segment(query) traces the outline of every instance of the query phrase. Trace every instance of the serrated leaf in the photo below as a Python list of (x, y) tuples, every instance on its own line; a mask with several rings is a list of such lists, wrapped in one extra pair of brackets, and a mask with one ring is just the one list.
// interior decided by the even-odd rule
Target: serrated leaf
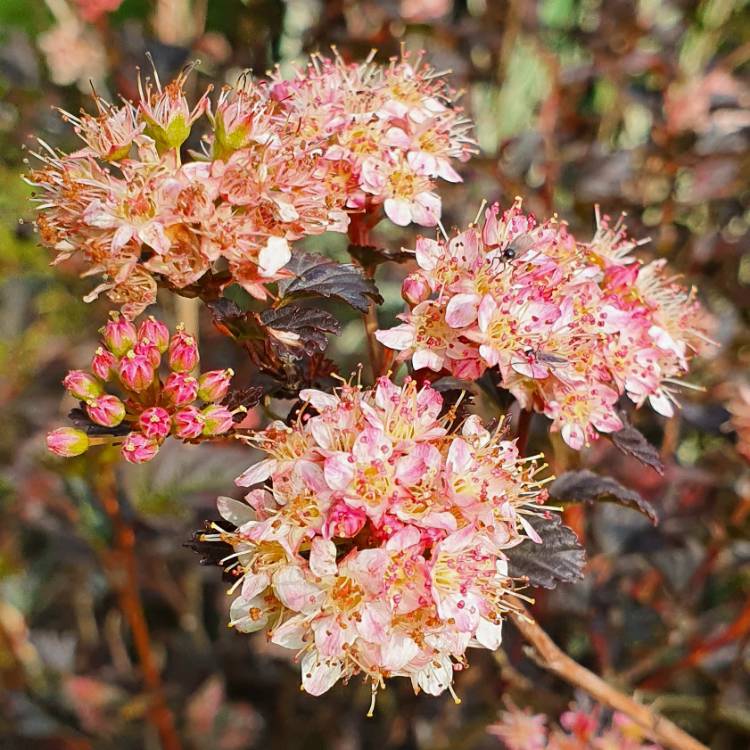
[(212, 319), (213, 324), (221, 333), (238, 341), (259, 340), (264, 338), (263, 332), (254, 313), (244, 311), (232, 300), (224, 298), (207, 303)]
[(585, 553), (572, 529), (562, 524), (560, 517), (552, 514), (549, 518), (543, 517), (534, 518), (529, 521), (542, 539), (541, 545), (528, 540), (506, 551), (510, 576), (527, 578), (531, 586), (553, 589), (560, 583), (571, 583), (582, 579), (585, 562)]
[(551, 502), (584, 502), (590, 504), (601, 502), (611, 502), (637, 510), (647, 516), (655, 526), (658, 522), (658, 516), (654, 507), (637, 492), (626, 487), (610, 477), (602, 477), (588, 470), (568, 471), (559, 477), (548, 487)]
[(387, 262), (403, 263), (409, 260), (413, 260), (415, 256), (414, 252), (410, 252), (403, 250), (392, 250), (389, 248), (366, 245), (360, 245), (350, 244), (347, 251), (363, 266), (369, 268), (373, 268), (378, 265)]
[(645, 465), (651, 467), (662, 476), (664, 472), (664, 466), (657, 448), (647, 441), (640, 431), (623, 419), (624, 427), (618, 431), (607, 435), (614, 445), (623, 453), (635, 458)]
[(339, 333), (341, 327), (339, 321), (329, 312), (316, 308), (306, 308), (295, 304), (291, 304), (281, 308), (265, 310), (260, 314), (260, 320), (263, 325), (273, 329), (292, 333), (299, 337), (300, 345), (308, 354), (312, 354), (317, 350), (321, 352), (325, 351), (328, 343), (327, 334), (331, 333), (335, 334)]
[(341, 264), (323, 256), (311, 253), (294, 255), (284, 270), (292, 273), (294, 278), (280, 281), (278, 285), (279, 294), (282, 299), (282, 305), (295, 298), (320, 296), (326, 298), (336, 298), (363, 312), (367, 311), (371, 300), (379, 304), (384, 301), (372, 280), (365, 278), (361, 269), (353, 264)]
[[(232, 411), (234, 411), (240, 407), (244, 407), (248, 411), (259, 403), (263, 396), (263, 388), (259, 386), (248, 386), (250, 387), (231, 389), (222, 402), (222, 404)], [(233, 415), (233, 421), (236, 423), (242, 422), (246, 415), (240, 411)]]

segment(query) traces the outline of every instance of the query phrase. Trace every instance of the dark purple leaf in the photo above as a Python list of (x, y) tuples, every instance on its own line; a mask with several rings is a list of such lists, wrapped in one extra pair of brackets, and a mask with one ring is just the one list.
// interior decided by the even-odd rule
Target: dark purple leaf
[(553, 589), (560, 583), (570, 583), (580, 580), (583, 576), (583, 570), (585, 563), (585, 553), (572, 529), (563, 525), (559, 516), (550, 514), (550, 518), (542, 517), (528, 519), (542, 539), (542, 544), (537, 544), (530, 540), (526, 540), (519, 545), (506, 551), (508, 559), (510, 576), (526, 578), (531, 586)]
[(309, 253), (303, 253), (292, 257), (285, 269), (293, 274), (295, 278), (279, 281), (278, 288), (283, 303), (295, 298), (320, 296), (327, 298), (336, 298), (363, 312), (367, 311), (371, 299), (379, 304), (383, 300), (372, 280), (365, 278), (361, 269), (353, 264), (342, 264), (320, 255)]
[(323, 352), (328, 344), (327, 333), (339, 334), (340, 328), (340, 323), (331, 313), (317, 308), (307, 308), (293, 304), (281, 308), (266, 310), (260, 314), (260, 320), (263, 325), (273, 329), (292, 333), (299, 337), (300, 346), (309, 354), (313, 354), (317, 350)]
[(642, 463), (652, 468), (662, 476), (664, 472), (664, 466), (657, 448), (647, 441), (640, 431), (623, 419), (625, 427), (618, 431), (607, 435), (616, 447), (625, 454), (634, 457)]
[(627, 488), (612, 478), (599, 476), (588, 470), (568, 471), (559, 477), (548, 487), (552, 502), (572, 503), (581, 502), (592, 504), (599, 502), (609, 502), (614, 503), (637, 510), (647, 516), (655, 526), (658, 522), (658, 516), (653, 506), (638, 493), (633, 490)]

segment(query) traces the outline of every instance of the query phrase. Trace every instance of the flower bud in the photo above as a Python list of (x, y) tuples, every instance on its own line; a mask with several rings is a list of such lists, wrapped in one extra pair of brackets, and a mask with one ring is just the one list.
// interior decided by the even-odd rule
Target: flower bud
[(131, 463), (138, 464), (147, 462), (153, 459), (159, 450), (159, 444), (155, 439), (149, 438), (139, 432), (131, 432), (126, 437), (121, 447), (121, 453), (124, 459)]
[(57, 455), (63, 457), (72, 457), (80, 455), (86, 451), (89, 447), (89, 439), (87, 434), (80, 430), (70, 427), (56, 429), (48, 433), (46, 439), (48, 450)]
[(169, 374), (162, 389), (162, 395), (166, 397), (170, 402), (176, 406), (181, 406), (194, 402), (198, 395), (198, 380), (194, 377), (188, 374), (179, 372), (174, 372)]
[(174, 422), (174, 434), (178, 437), (184, 440), (188, 440), (195, 439), (201, 436), (203, 432), (203, 417), (200, 411), (194, 406), (189, 406), (175, 413), (173, 420)]
[(163, 354), (168, 349), (170, 336), (169, 331), (166, 325), (152, 316), (150, 316), (140, 324), (138, 331), (138, 339), (142, 341), (146, 340), (157, 348), (159, 352)]
[(134, 346), (137, 340), (137, 333), (135, 327), (130, 321), (116, 313), (111, 313), (112, 317), (100, 331), (105, 345), (111, 352), (117, 356), (122, 356)]
[(169, 347), (169, 365), (172, 370), (179, 372), (189, 372), (196, 368), (199, 361), (199, 357), (198, 350), (193, 337), (182, 330), (179, 330), (172, 336)]
[(330, 538), (335, 536), (349, 538), (356, 536), (366, 523), (367, 516), (364, 510), (360, 508), (354, 508), (341, 501), (340, 501), (329, 510), (327, 523), (324, 531), (325, 535)]
[(103, 388), (102, 384), (95, 376), (80, 370), (70, 370), (62, 382), (66, 390), (74, 397), (86, 401), (97, 397), (103, 393)]
[(158, 348), (152, 343), (146, 340), (141, 340), (133, 348), (133, 352), (137, 355), (145, 356), (154, 369), (158, 368), (161, 361), (161, 354)]
[(119, 371), (119, 378), (124, 387), (135, 392), (141, 392), (151, 385), (154, 379), (154, 369), (151, 363), (147, 357), (143, 355), (137, 355), (132, 350), (120, 360)]
[(92, 358), (91, 365), (91, 370), (97, 377), (106, 382), (116, 373), (117, 367), (117, 358), (108, 350), (100, 346), (96, 351)]
[(216, 404), (211, 404), (203, 409), (201, 413), (204, 422), (203, 431), (203, 436), (215, 436), (223, 434), (229, 431), (233, 426), (233, 416), (231, 411), (224, 406)]
[(429, 285), (425, 279), (421, 274), (411, 274), (404, 279), (402, 287), (402, 296), (405, 301), (411, 305), (414, 306), (426, 300), (430, 295), (431, 291)]
[(230, 368), (223, 370), (216, 370), (203, 373), (198, 379), (198, 395), (200, 399), (206, 402), (216, 402), (220, 401), (226, 396), (234, 371)]
[(138, 421), (139, 426), (142, 432), (146, 437), (161, 440), (165, 439), (169, 434), (171, 427), (171, 418), (168, 412), (162, 407), (155, 406), (145, 409), (141, 414)]
[(121, 423), (125, 417), (126, 411), (124, 403), (114, 395), (105, 394), (97, 398), (89, 400), (86, 406), (86, 411), (91, 420), (97, 424), (106, 427), (115, 427)]

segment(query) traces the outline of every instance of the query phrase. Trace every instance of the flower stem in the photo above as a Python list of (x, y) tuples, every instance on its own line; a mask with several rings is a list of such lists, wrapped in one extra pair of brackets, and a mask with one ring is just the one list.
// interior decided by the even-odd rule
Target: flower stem
[(526, 449), (530, 432), (530, 427), (533, 416), (533, 411), (521, 408), (518, 419), (517, 438), (517, 445), (519, 456), (524, 456), (526, 452)]
[[(375, 304), (371, 302), (366, 313), (363, 313), (363, 322), (365, 330), (370, 364), (374, 381), (382, 374), (383, 366), (383, 352), (381, 344), (375, 337), (375, 332), (380, 328)], [(353, 214), (350, 218), (348, 233), (350, 243), (360, 246), (366, 246), (371, 244), (370, 227), (367, 214)], [(366, 277), (370, 279), (374, 278), (374, 267), (363, 266), (363, 271)]]
[(104, 459), (97, 474), (96, 488), (103, 506), (112, 524), (114, 537), (113, 548), (105, 552), (105, 561), (118, 598), (119, 606), (129, 626), (147, 690), (152, 698), (148, 717), (158, 732), (163, 750), (181, 750), (181, 743), (175, 727), (172, 714), (166, 702), (160, 674), (153, 654), (148, 627), (139, 590), (135, 553), (135, 532), (122, 514), (117, 492), (114, 465)]
[(511, 618), (526, 641), (533, 646), (539, 657), (540, 665), (569, 683), (584, 690), (601, 703), (626, 715), (648, 733), (652, 739), (670, 750), (708, 750), (708, 748), (657, 712), (621, 692), (581, 665), (562, 651), (532, 617), (526, 610), (511, 612)]

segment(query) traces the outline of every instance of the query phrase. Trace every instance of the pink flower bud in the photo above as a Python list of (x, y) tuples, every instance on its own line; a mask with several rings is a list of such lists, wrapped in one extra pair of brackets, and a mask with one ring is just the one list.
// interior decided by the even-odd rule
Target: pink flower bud
[(174, 434), (178, 437), (184, 440), (188, 440), (195, 439), (201, 436), (203, 432), (203, 417), (200, 411), (194, 406), (189, 406), (175, 413), (173, 420), (174, 422)]
[(214, 402), (221, 401), (226, 395), (234, 372), (230, 367), (229, 369), (210, 371), (202, 374), (198, 380), (198, 395), (200, 399), (206, 402)]
[(95, 376), (80, 370), (70, 370), (62, 382), (66, 390), (74, 397), (86, 401), (97, 397), (103, 393), (103, 388), (102, 384)]
[(140, 324), (138, 331), (138, 338), (141, 342), (146, 341), (152, 344), (163, 354), (168, 349), (170, 336), (169, 331), (166, 325), (152, 316), (150, 316)]
[(367, 515), (363, 509), (350, 507), (342, 501), (340, 501), (329, 510), (327, 523), (323, 533), (329, 538), (334, 537), (343, 537), (350, 538), (355, 536), (364, 526), (367, 519)]
[(223, 434), (229, 431), (233, 426), (232, 412), (224, 406), (216, 404), (211, 404), (203, 409), (201, 413), (204, 422), (203, 435), (208, 436), (215, 436)]
[(86, 407), (86, 411), (91, 420), (97, 424), (106, 427), (115, 427), (121, 423), (125, 417), (126, 411), (124, 403), (114, 395), (105, 394), (95, 399), (89, 400)]
[(48, 450), (59, 456), (66, 457), (72, 457), (80, 455), (88, 449), (89, 445), (89, 439), (86, 433), (80, 430), (70, 427), (59, 428), (48, 433), (46, 439)]
[(145, 341), (139, 341), (133, 348), (133, 352), (137, 355), (145, 356), (151, 364), (154, 369), (158, 368), (161, 361), (161, 354), (158, 348), (150, 342), (143, 340)]
[(135, 345), (137, 338), (137, 333), (135, 327), (130, 321), (116, 313), (111, 313), (112, 317), (100, 331), (105, 345), (112, 353), (118, 356), (122, 356)]
[(91, 370), (97, 377), (106, 382), (116, 373), (118, 361), (116, 357), (108, 350), (100, 346), (96, 351), (92, 358), (91, 365)]
[(121, 446), (121, 453), (124, 459), (131, 463), (138, 464), (147, 462), (153, 459), (159, 450), (159, 444), (155, 439), (147, 437), (139, 432), (131, 432), (126, 437)]
[(139, 426), (142, 432), (146, 437), (161, 440), (165, 439), (169, 434), (171, 427), (171, 418), (168, 412), (164, 408), (156, 406), (145, 409), (141, 414), (138, 421)]
[(198, 365), (199, 359), (198, 351), (193, 337), (180, 329), (172, 336), (169, 347), (169, 365), (172, 370), (179, 372), (190, 372)]
[(429, 285), (425, 279), (421, 274), (411, 274), (404, 279), (402, 287), (402, 296), (405, 301), (414, 306), (426, 300), (430, 295), (431, 291)]
[(173, 372), (167, 377), (161, 393), (175, 406), (182, 406), (191, 403), (197, 398), (198, 392), (198, 380), (194, 377), (185, 373)]
[(140, 392), (144, 390), (153, 382), (154, 376), (154, 369), (151, 363), (147, 357), (143, 355), (137, 355), (132, 350), (120, 360), (119, 371), (119, 378), (124, 387), (135, 392)]

